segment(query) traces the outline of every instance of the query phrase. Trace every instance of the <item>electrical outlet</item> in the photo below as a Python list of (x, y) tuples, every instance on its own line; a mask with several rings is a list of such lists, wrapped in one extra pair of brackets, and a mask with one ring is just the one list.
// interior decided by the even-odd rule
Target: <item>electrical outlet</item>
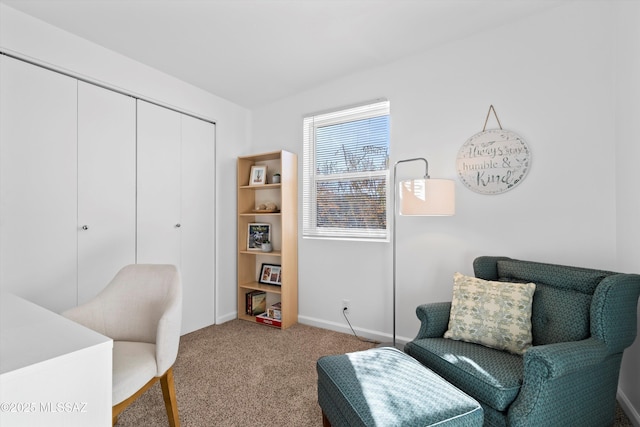
[(343, 300), (342, 301), (342, 309), (343, 313), (348, 314), (349, 314), (350, 306), (350, 301), (345, 299)]

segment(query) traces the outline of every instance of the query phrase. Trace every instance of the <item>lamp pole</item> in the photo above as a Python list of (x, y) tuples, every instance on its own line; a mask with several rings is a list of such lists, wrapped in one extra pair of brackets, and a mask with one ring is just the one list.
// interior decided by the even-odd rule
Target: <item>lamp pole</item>
[(424, 158), (412, 158), (410, 159), (400, 160), (394, 163), (393, 184), (393, 202), (392, 245), (393, 257), (392, 255), (393, 269), (393, 281), (392, 279), (393, 287), (393, 337), (392, 346), (397, 348), (396, 341), (396, 293), (397, 271), (397, 243), (396, 220), (399, 212), (398, 197), (397, 168), (399, 164), (417, 161), (423, 161), (425, 164), (425, 170), (424, 179), (429, 179), (428, 170), (428, 161)]

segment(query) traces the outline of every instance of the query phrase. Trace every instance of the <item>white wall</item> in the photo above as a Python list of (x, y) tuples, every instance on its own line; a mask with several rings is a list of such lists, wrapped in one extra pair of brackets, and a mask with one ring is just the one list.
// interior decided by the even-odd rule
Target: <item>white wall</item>
[(225, 267), (235, 265), (235, 253), (227, 248), (235, 247), (236, 237), (234, 229), (230, 224), (235, 224), (235, 206), (235, 192), (229, 188), (229, 176), (235, 177), (236, 164), (235, 159), (237, 155), (246, 153), (250, 135), (250, 112), (239, 106), (142, 64), (61, 30), (0, 3), (0, 50), (34, 60), (88, 79), (195, 115), (216, 122), (216, 283), (221, 285), (216, 287), (215, 308), (216, 324), (236, 315), (235, 269)]
[[(453, 273), (457, 270), (471, 274), (471, 262), (477, 255), (490, 254), (603, 268), (616, 268), (614, 131), (612, 95), (611, 9), (599, 3), (563, 7), (468, 38), (389, 65), (333, 81), (320, 88), (281, 101), (253, 112), (254, 152), (283, 146), (302, 155), (301, 120), (303, 114), (384, 96), (391, 101), (391, 161), (422, 155), (429, 160), (431, 177), (456, 178), (455, 161), (458, 150), (467, 139), (481, 130), (490, 104), (494, 104), (504, 128), (516, 132), (528, 142), (532, 153), (532, 169), (523, 183), (510, 192), (491, 196), (475, 194), (457, 181), (457, 215), (449, 218), (400, 218), (398, 222), (399, 262), (399, 335), (407, 340), (415, 335), (419, 324), (413, 312), (416, 303), (450, 299)], [(300, 315), (305, 320), (346, 326), (340, 312), (341, 299), (351, 299), (352, 324), (385, 335), (391, 332), (391, 244), (326, 241), (302, 239), (300, 243)], [(401, 174), (420, 174), (422, 165), (401, 168)], [(331, 270), (330, 279), (316, 272)], [(496, 121), (490, 120), (488, 128), (497, 127)]]
[[(621, 11), (618, 23), (612, 2), (574, 2), (379, 68), (349, 76), (253, 111), (252, 127), (254, 152), (283, 147), (302, 155), (302, 115), (384, 96), (391, 100), (391, 161), (424, 155), (429, 160), (431, 177), (456, 178), (455, 160), (458, 149), (470, 137), (481, 130), (490, 104), (494, 105), (504, 128), (520, 134), (532, 148), (532, 167), (526, 180), (512, 191), (499, 195), (478, 195), (457, 182), (457, 215), (450, 218), (400, 218), (398, 222), (399, 267), (397, 328), (400, 342), (413, 338), (420, 326), (413, 311), (418, 303), (450, 300), (453, 272), (472, 273), (471, 261), (478, 255), (505, 255), (521, 259), (638, 272), (638, 194), (634, 177), (638, 156), (638, 54), (623, 61), (634, 68), (617, 76), (628, 81), (615, 92), (615, 41), (635, 39), (617, 50), (618, 57), (638, 49), (638, 18)], [(359, 334), (388, 341), (391, 330), (391, 244), (310, 240), (299, 240), (299, 321), (349, 333), (340, 309), (342, 299), (351, 299), (350, 320)], [(639, 376), (637, 342), (634, 357), (626, 357), (620, 383), (636, 408), (640, 408)], [(634, 91), (616, 104), (616, 96), (633, 84)], [(420, 174), (420, 164), (402, 169), (404, 174)], [(618, 262), (617, 252), (628, 251), (624, 262)], [(626, 163), (616, 166), (617, 150)], [(627, 116), (616, 119), (616, 111), (627, 110)], [(498, 126), (492, 119), (488, 128)]]
[[(617, 213), (617, 254), (619, 271), (640, 273), (640, 210), (640, 191), (638, 191), (638, 162), (640, 158), (640, 76), (640, 3), (636, 2), (617, 3), (615, 27), (616, 81), (615, 103), (616, 113), (616, 163), (617, 195), (616, 199)], [(621, 403), (628, 414), (633, 417), (636, 426), (640, 425), (640, 339), (636, 339), (634, 344), (624, 353), (619, 384), (621, 391)], [(638, 311), (638, 329), (640, 332), (640, 305)]]

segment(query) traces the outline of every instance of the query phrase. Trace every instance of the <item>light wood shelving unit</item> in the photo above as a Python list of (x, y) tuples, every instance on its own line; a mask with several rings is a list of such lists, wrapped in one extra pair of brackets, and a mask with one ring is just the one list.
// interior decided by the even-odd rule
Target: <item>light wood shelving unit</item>
[[(256, 316), (246, 314), (246, 293), (255, 290), (267, 291), (267, 307), (281, 301), (282, 310), (281, 329), (287, 328), (298, 322), (298, 255), (297, 244), (298, 240), (297, 199), (297, 155), (283, 150), (274, 152), (239, 157), (237, 161), (237, 240), (238, 319), (256, 322)], [(271, 223), (271, 238), (274, 251), (266, 253), (247, 249), (248, 225), (252, 223)], [(281, 286), (262, 284), (257, 281), (263, 263), (281, 264), (282, 274)], [(267, 183), (263, 185), (248, 185), (252, 165), (267, 165)], [(260, 213), (254, 211), (261, 203), (275, 202), (280, 212)], [(281, 173), (281, 182), (276, 184), (270, 183), (274, 173)]]

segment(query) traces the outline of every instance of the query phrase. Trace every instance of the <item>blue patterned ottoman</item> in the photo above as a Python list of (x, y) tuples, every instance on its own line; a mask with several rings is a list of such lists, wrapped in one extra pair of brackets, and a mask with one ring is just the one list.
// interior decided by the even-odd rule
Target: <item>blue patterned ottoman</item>
[(323, 425), (336, 427), (375, 426), (383, 427), (400, 426), (462, 426), (467, 427), (483, 425), (483, 411), (479, 403), (406, 354), (392, 347), (384, 347), (341, 355), (324, 356), (317, 361), (318, 385), (318, 401), (323, 413)]

